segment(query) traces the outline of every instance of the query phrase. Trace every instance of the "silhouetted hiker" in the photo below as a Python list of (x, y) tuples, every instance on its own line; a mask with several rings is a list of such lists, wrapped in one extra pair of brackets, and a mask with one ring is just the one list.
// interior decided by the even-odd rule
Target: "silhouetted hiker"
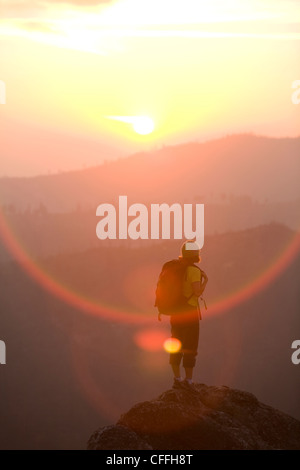
[[(204, 291), (208, 281), (207, 274), (194, 264), (201, 262), (200, 253), (200, 249), (197, 243), (190, 241), (186, 241), (181, 248), (181, 254), (179, 258), (168, 262), (164, 264), (157, 284), (155, 305), (158, 309), (159, 313), (158, 319), (161, 320), (160, 314), (170, 315), (171, 336), (180, 341), (179, 345), (181, 346), (178, 352), (170, 353), (170, 362), (174, 376), (174, 387), (183, 386), (192, 386), (193, 371), (195, 366), (198, 348), (199, 334), (199, 321), (201, 318), (201, 314), (199, 306), (199, 299)], [(185, 372), (185, 379), (182, 379), (180, 369), (181, 361)]]

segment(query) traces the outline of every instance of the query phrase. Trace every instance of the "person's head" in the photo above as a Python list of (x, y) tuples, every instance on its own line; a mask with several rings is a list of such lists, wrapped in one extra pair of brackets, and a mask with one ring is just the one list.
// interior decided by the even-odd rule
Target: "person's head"
[(184, 242), (182, 246), (181, 247), (181, 253), (179, 257), (189, 263), (198, 263), (201, 261), (200, 252), (200, 248), (198, 244), (196, 242), (187, 240), (189, 241)]

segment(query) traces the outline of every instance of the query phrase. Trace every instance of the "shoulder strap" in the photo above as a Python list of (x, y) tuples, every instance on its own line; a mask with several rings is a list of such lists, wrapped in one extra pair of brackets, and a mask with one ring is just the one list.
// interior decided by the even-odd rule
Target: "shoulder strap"
[[(202, 318), (202, 314), (201, 312), (199, 299), (204, 303), (205, 308), (207, 311), (207, 305), (205, 300), (202, 294), (200, 297), (200, 298), (197, 298), (197, 305), (199, 316), (200, 321)], [(201, 280), (202, 279), (203, 274), (202, 274), (203, 272), (200, 267), (194, 264), (192, 265), (198, 269), (199, 269), (201, 276)], [(200, 283), (201, 281), (200, 279)]]

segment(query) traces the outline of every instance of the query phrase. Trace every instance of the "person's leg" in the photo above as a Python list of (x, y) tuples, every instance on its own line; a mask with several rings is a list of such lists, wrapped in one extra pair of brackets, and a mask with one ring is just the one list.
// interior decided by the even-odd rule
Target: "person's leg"
[[(179, 382), (182, 380), (181, 377), (180, 365), (182, 358), (183, 355), (181, 351), (180, 351), (176, 353), (170, 353), (169, 363), (170, 363), (172, 370), (174, 378), (174, 380)], [(173, 324), (171, 324), (171, 337), (177, 339), (181, 342), (181, 331), (179, 325)]]
[(183, 381), (182, 377), (181, 379), (180, 367), (180, 363), (182, 358), (182, 354), (177, 354), (179, 353), (175, 354), (170, 354), (170, 362), (169, 360), (172, 369), (173, 375), (173, 379), (174, 379), (173, 383), (173, 387), (175, 387), (180, 386), (180, 385)]
[(183, 368), (185, 369), (185, 379), (189, 381), (191, 381), (193, 377), (193, 375), (194, 367), (187, 367)]
[(181, 378), (180, 365), (178, 364), (171, 364), (172, 369), (173, 373), (175, 379), (179, 379)]
[(183, 365), (185, 372), (185, 380), (190, 383), (192, 383), (194, 368), (195, 366), (198, 347), (199, 337), (199, 319), (187, 325), (185, 335), (185, 339), (183, 361)]

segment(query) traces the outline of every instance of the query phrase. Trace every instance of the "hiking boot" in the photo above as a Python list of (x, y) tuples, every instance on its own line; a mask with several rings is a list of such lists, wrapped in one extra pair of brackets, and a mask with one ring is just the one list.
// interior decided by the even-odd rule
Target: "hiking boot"
[(174, 388), (179, 389), (177, 388), (182, 388), (182, 385), (184, 381), (182, 379), (174, 378), (173, 387)]
[(196, 392), (197, 390), (194, 383), (192, 382), (190, 382), (185, 379), (181, 383), (181, 387), (188, 391), (191, 391)]

